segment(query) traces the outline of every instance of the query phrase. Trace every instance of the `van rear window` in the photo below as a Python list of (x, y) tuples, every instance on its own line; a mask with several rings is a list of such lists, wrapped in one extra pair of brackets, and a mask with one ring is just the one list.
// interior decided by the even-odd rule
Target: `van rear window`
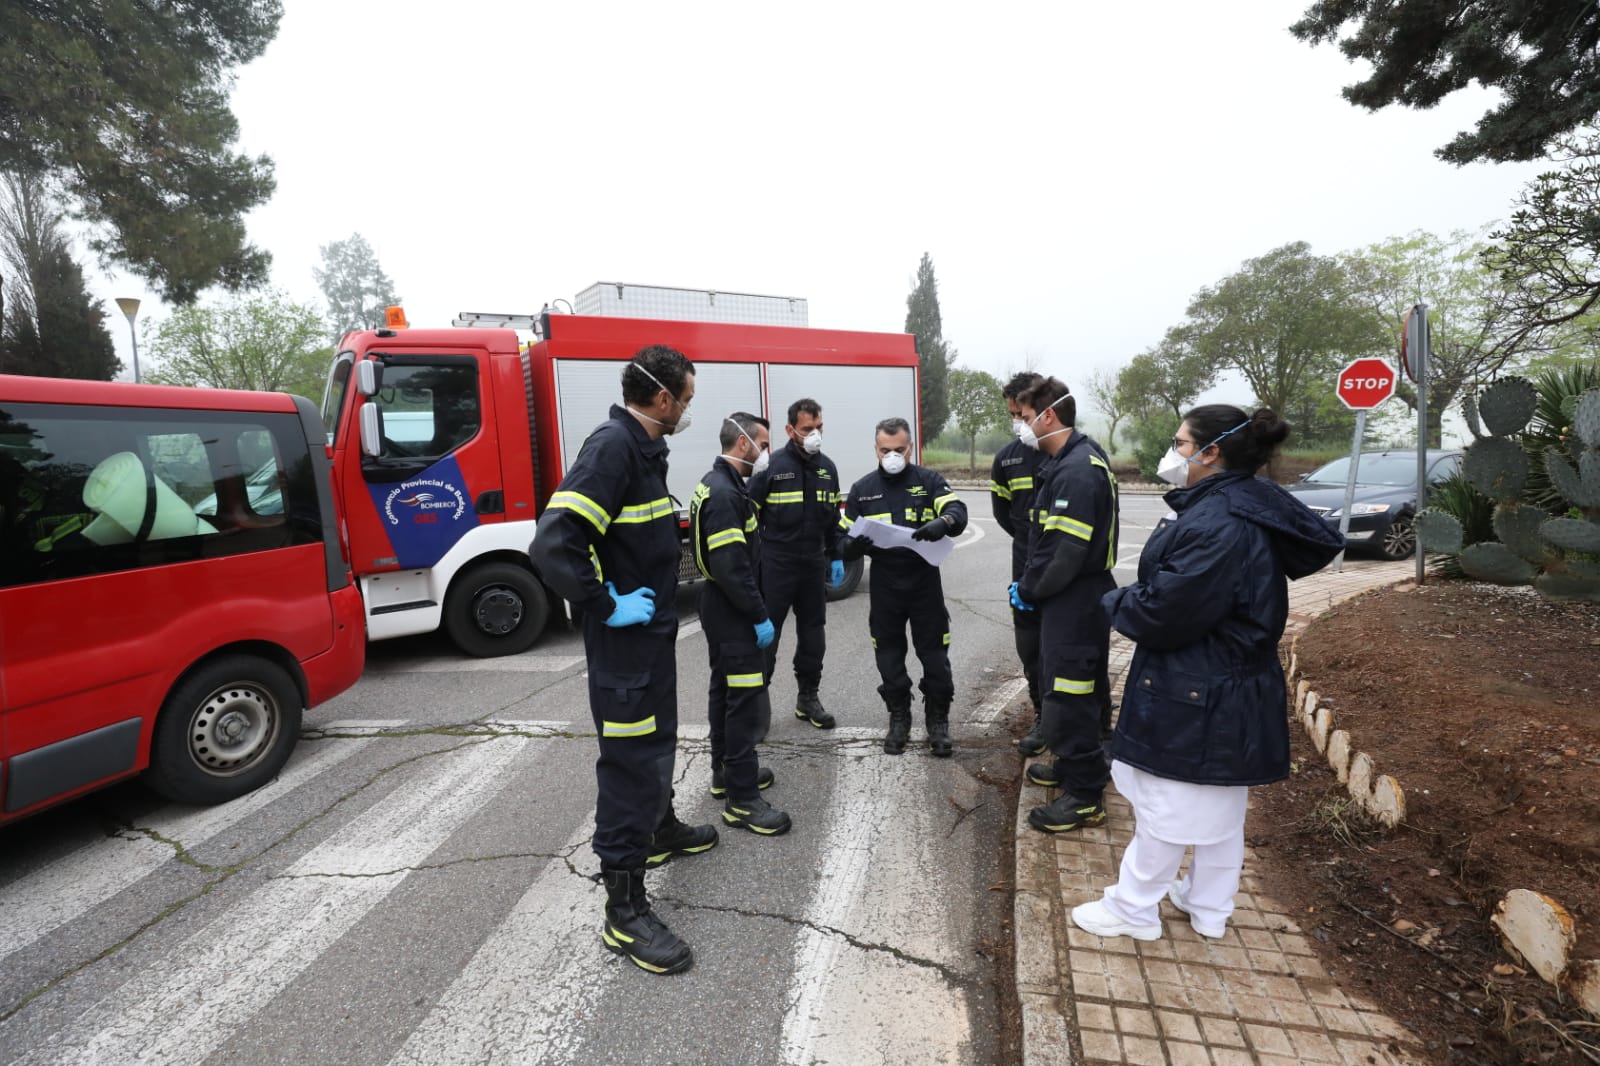
[(294, 414), (114, 409), (67, 405), (0, 403), (0, 588), (320, 542), (323, 528), (304, 431)]

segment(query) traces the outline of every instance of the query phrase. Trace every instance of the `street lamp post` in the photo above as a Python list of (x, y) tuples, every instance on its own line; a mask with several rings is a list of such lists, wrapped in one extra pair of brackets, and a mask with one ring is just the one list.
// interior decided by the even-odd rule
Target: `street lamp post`
[(116, 303), (128, 319), (132, 344), (134, 382), (139, 384), (141, 379), (138, 359), (137, 340), (135, 321), (140, 304), (140, 300), (136, 298), (116, 298)]

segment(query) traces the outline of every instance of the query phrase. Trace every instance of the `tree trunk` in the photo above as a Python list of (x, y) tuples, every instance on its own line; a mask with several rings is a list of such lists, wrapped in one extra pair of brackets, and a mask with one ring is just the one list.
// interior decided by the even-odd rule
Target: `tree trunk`
[(976, 477), (975, 452), (975, 448), (976, 432), (969, 435), (969, 477)]

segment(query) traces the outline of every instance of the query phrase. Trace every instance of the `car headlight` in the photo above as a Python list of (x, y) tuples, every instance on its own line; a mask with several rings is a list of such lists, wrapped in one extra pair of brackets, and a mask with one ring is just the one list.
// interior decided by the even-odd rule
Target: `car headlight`
[[(1367, 515), (1387, 512), (1392, 505), (1375, 503), (1356, 503), (1351, 507), (1351, 516)], [(1328, 518), (1336, 518), (1342, 516), (1342, 508), (1334, 510), (1327, 515)]]

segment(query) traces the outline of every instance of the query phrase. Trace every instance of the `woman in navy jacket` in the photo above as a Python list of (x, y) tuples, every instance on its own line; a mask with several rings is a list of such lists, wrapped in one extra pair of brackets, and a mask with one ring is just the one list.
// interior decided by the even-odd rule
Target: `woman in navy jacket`
[[(1113, 628), (1136, 642), (1112, 747), (1113, 781), (1135, 810), (1136, 832), (1123, 857), (1118, 883), (1105, 890), (1103, 899), (1073, 908), (1073, 923), (1100, 936), (1161, 937), (1158, 903), (1166, 894), (1203, 936), (1221, 937), (1233, 907), (1243, 861), (1247, 787), (1285, 779), (1290, 771), (1285, 679), (1277, 652), (1288, 614), (1287, 583), (1326, 566), (1343, 546), (1336, 532), (1278, 485), (1254, 476), (1289, 435), (1290, 426), (1268, 408), (1249, 415), (1232, 405), (1206, 405), (1187, 413), (1160, 468), (1163, 479), (1178, 487), (1164, 497), (1175, 513), (1160, 523), (1142, 551), (1137, 583), (1109, 592), (1102, 601)], [(1196, 856), (1184, 881), (1175, 880), (1186, 848), (1193, 846)]]

